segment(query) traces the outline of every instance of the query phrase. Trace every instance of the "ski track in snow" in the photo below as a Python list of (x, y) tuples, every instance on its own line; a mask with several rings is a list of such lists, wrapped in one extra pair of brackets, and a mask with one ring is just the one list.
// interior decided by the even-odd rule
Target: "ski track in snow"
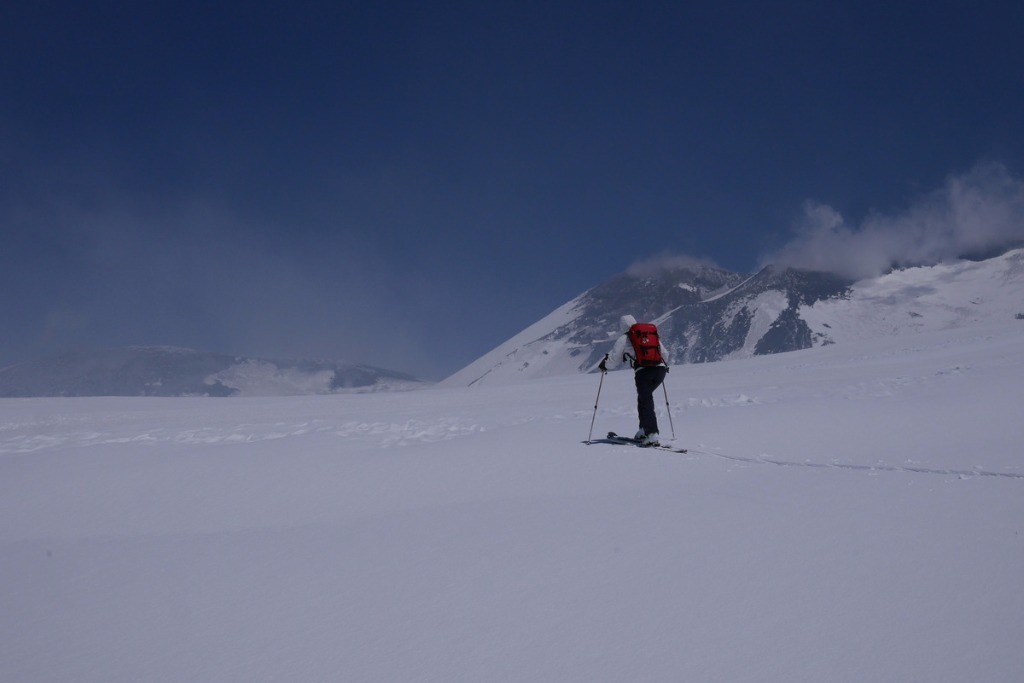
[[(204, 428), (183, 430), (155, 429), (132, 435), (119, 435), (97, 432), (69, 432), (65, 434), (15, 436), (0, 442), (0, 454), (19, 455), (70, 447), (85, 448), (116, 444), (151, 446), (170, 443), (189, 445), (245, 444), (318, 434), (323, 434), (349, 440), (362, 440), (383, 449), (454, 439), (487, 431), (487, 427), (455, 419), (432, 420), (410, 420), (401, 423), (348, 421), (340, 424), (324, 424), (322, 420), (288, 424), (279, 422), (259, 430), (256, 425), (240, 425), (233, 429)], [(709, 450), (701, 445), (697, 447), (687, 446), (689, 453), (706, 455), (748, 465), (774, 465), (779, 467), (841, 470), (873, 474), (888, 472), (966, 477), (995, 477), (1024, 480), (1024, 473), (998, 472), (979, 467), (969, 469), (927, 468), (916, 465), (860, 464), (837, 462), (789, 461), (766, 454), (752, 457), (730, 454), (718, 449)], [(757, 404), (758, 400), (742, 394), (734, 397), (687, 399), (686, 408), (723, 408)], [(501, 426), (512, 427), (535, 422), (557, 422), (587, 418), (590, 413), (581, 410), (568, 415), (555, 415), (544, 418), (529, 418)], [(604, 417), (633, 417), (633, 408), (613, 408), (600, 411)], [(1, 424), (0, 433), (13, 430), (21, 425)], [(683, 417), (684, 410), (672, 409), (673, 417)]]
[(768, 455), (753, 457), (746, 457), (727, 454), (720, 451), (706, 450), (702, 448), (688, 448), (689, 453), (701, 454), (747, 464), (762, 464), (796, 468), (829, 469), (853, 471), (872, 474), (886, 472), (951, 476), (956, 476), (961, 479), (971, 477), (995, 477), (1024, 480), (1024, 473), (997, 472), (978, 468), (968, 470), (962, 469), (953, 469), (927, 468), (913, 465), (897, 466), (883, 464), (865, 465), (837, 462), (828, 463), (809, 461), (799, 462), (782, 460)]

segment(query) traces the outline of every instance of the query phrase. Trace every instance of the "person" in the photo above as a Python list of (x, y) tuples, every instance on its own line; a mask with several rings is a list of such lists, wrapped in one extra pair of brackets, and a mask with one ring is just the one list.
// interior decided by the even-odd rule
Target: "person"
[(604, 373), (628, 362), (634, 370), (637, 395), (637, 404), (639, 428), (635, 438), (642, 446), (659, 446), (660, 438), (653, 393), (663, 382), (669, 370), (666, 360), (669, 355), (657, 335), (656, 327), (648, 323), (638, 324), (633, 315), (625, 315), (620, 318), (620, 335), (610, 353), (606, 354), (598, 367)]

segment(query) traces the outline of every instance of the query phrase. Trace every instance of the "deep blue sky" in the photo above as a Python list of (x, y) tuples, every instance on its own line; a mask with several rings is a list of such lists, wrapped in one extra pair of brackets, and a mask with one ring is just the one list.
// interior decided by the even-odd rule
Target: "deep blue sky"
[(72, 347), (166, 343), (240, 354), (333, 358), (409, 370), (434, 379), (456, 370), (572, 297), (642, 259), (663, 253), (686, 254), (746, 272), (789, 240), (808, 200), (829, 205), (855, 223), (870, 215), (898, 211), (979, 163), (998, 162), (1016, 176), (1024, 170), (1024, 8), (1013, 2), (223, 2), (39, 2), (5, 3), (0, 12), (0, 264), (1, 365)]

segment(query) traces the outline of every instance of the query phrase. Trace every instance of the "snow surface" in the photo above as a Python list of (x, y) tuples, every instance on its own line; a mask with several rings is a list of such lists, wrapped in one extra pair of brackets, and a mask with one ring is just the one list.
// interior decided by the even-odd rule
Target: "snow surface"
[(820, 339), (839, 343), (888, 335), (900, 335), (1007, 321), (1024, 312), (1024, 250), (1017, 249), (995, 258), (980, 262), (960, 261), (894, 271), (886, 275), (855, 283), (848, 298), (823, 300), (800, 309), (800, 315)]
[(472, 386), (486, 377), (490, 383), (496, 379), (500, 382), (519, 382), (537, 377), (578, 373), (578, 362), (573, 354), (574, 347), (563, 340), (548, 340), (542, 339), (564, 325), (570, 324), (579, 316), (584, 295), (580, 295), (560, 307), (489, 352), (447, 378), (440, 385), (448, 387)]
[(729, 324), (742, 308), (752, 312), (752, 319), (744, 343), (743, 347), (731, 354), (731, 358), (744, 358), (753, 356), (758, 342), (769, 330), (782, 313), (789, 305), (788, 297), (785, 292), (777, 290), (768, 290), (747, 301), (737, 302), (728, 313)]
[[(572, 376), (499, 387), (433, 388), (408, 393), (228, 399), (105, 398), (0, 399), (0, 681), (732, 681), (1019, 681), (1024, 670), (1024, 425), (1024, 320), (859, 340), (793, 353), (673, 368), (666, 382), (678, 444), (692, 447), (687, 455), (586, 442), (600, 377)], [(630, 371), (603, 379), (594, 435), (635, 428), (635, 398)], [(661, 403), (662, 432), (672, 432)]]

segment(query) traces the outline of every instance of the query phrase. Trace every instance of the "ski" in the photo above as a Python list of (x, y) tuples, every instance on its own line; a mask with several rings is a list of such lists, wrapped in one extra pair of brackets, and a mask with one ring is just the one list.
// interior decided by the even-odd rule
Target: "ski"
[(655, 448), (677, 453), (687, 453), (687, 448), (679, 448), (663, 444), (652, 446), (645, 446), (637, 439), (619, 435), (614, 432), (607, 433), (607, 440), (617, 443), (633, 445), (642, 448)]

